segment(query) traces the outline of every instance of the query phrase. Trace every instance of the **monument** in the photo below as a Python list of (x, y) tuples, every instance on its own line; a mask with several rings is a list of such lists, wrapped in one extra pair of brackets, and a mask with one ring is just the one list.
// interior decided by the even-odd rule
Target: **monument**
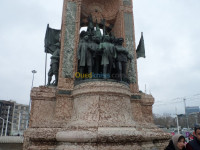
[[(26, 150), (90, 150), (163, 150), (168, 143), (170, 135), (162, 131), (153, 124), (152, 107), (154, 103), (154, 98), (150, 95), (141, 92), (138, 87), (137, 66), (137, 58), (141, 57), (145, 57), (143, 35), (136, 52), (133, 13), (132, 11), (133, 7), (132, 0), (64, 0), (61, 31), (59, 42), (54, 50), (60, 53), (52, 56), (52, 64), (56, 62), (49, 71), (49, 81), (47, 86), (34, 87), (31, 92), (31, 97), (32, 101), (29, 127), (24, 135), (24, 142), (23, 149)], [(52, 75), (55, 75), (55, 83), (50, 83)], [(81, 27), (86, 27), (88, 30), (80, 32)]]

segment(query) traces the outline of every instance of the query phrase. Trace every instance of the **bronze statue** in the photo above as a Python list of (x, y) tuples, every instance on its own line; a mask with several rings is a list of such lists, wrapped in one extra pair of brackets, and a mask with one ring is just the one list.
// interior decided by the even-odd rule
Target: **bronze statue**
[(93, 63), (94, 69), (93, 67), (94, 73), (98, 74), (100, 70), (100, 63), (102, 55), (101, 51), (99, 49), (99, 45), (102, 39), (102, 35), (98, 24), (96, 21), (96, 31), (94, 32), (95, 34), (96, 35), (92, 36), (92, 39), (90, 45), (91, 49), (93, 53)]
[(78, 54), (78, 58), (79, 62), (80, 72), (82, 74), (87, 72), (85, 72), (86, 66), (88, 71), (87, 73), (91, 73), (92, 71), (92, 53), (89, 47), (89, 39), (88, 35), (86, 35), (82, 38), (84, 39), (80, 42), (79, 43)]
[(102, 36), (101, 31), (99, 27), (99, 25), (100, 24), (96, 23), (96, 27), (95, 36), (99, 38), (101, 42), (102, 39)]
[(101, 65), (103, 65), (103, 70), (104, 78), (106, 78), (108, 72), (109, 75), (111, 75), (111, 72), (113, 64), (113, 58), (116, 58), (116, 52), (114, 48), (114, 44), (110, 43), (110, 37), (107, 35), (105, 35), (104, 38), (104, 42), (100, 43), (99, 49), (102, 50), (102, 56)]
[(115, 48), (117, 53), (117, 59), (116, 57), (117, 64), (117, 68), (120, 82), (121, 81), (123, 81), (121, 80), (125, 81), (127, 73), (126, 72), (128, 59), (132, 59), (132, 56), (128, 53), (127, 49), (122, 46), (122, 45), (124, 41), (124, 39), (122, 38), (118, 38), (116, 42), (116, 44)]
[(123, 46), (124, 39), (122, 38), (116, 38), (113, 33), (110, 33), (110, 36), (106, 34), (105, 20), (102, 20), (103, 24), (103, 37), (98, 24), (96, 21), (96, 31), (94, 28), (92, 17), (93, 16), (89, 16), (88, 19), (88, 24), (87, 31), (82, 31), (80, 34), (80, 39), (78, 51), (78, 70), (81, 74), (94, 72), (96, 74), (101, 74), (102, 71), (104, 76), (98, 77), (95, 76), (94, 78), (99, 78), (103, 77), (105, 79), (109, 78), (121, 80), (119, 81), (128, 81), (126, 72), (127, 70), (127, 62), (132, 59), (132, 57), (129, 53), (127, 49)]
[[(49, 85), (57, 86), (58, 82), (58, 72), (59, 68), (60, 52), (60, 42), (57, 43), (53, 45), (56, 47), (56, 50), (54, 51), (52, 57), (51, 55), (51, 59), (50, 68), (48, 74), (48, 84), (46, 85), (51, 86)], [(55, 82), (52, 84), (51, 85), (52, 76), (55, 75)]]
[(88, 24), (87, 31), (89, 36), (93, 36), (94, 34), (94, 25), (93, 20), (91, 14), (88, 18)]
[(101, 54), (102, 56), (100, 49), (99, 51), (100, 37), (96, 36), (93, 36), (91, 41), (89, 45), (90, 45), (90, 51), (92, 52), (93, 58), (93, 62), (94, 70), (93, 73), (94, 71), (97, 75), (99, 72), (100, 68)]

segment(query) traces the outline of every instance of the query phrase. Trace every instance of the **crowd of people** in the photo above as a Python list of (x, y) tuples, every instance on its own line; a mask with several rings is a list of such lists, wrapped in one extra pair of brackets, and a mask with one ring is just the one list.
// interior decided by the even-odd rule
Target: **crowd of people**
[(198, 125), (196, 125), (194, 129), (193, 136), (193, 140), (191, 140), (187, 143), (186, 144), (186, 140), (184, 136), (180, 134), (176, 134), (172, 136), (172, 138), (169, 143), (167, 147), (166, 146), (165, 150), (200, 150), (200, 126)]

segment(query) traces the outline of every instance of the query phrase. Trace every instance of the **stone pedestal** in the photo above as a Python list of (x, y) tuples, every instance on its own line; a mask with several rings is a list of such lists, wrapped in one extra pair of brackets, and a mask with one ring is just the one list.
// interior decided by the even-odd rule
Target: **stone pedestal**
[(33, 150), (53, 149), (58, 150), (163, 150), (167, 143), (170, 136), (159, 129), (153, 124), (152, 113), (152, 107), (154, 100), (152, 96), (141, 93), (131, 93), (129, 85), (123, 83), (108, 81), (94, 81), (90, 82), (87, 82), (76, 85), (72, 91), (65, 91), (49, 87), (45, 87), (33, 88), (31, 93), (32, 103), (30, 122), (30, 126), (25, 133), (24, 150), (28, 149)]

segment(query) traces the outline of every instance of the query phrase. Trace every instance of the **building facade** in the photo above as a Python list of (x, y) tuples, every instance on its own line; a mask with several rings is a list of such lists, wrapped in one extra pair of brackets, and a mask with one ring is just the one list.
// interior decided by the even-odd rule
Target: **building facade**
[(12, 135), (19, 135), (17, 134), (22, 135), (24, 131), (24, 129), (25, 131), (28, 125), (28, 117), (29, 107), (30, 106), (26, 105), (15, 103), (13, 112), (13, 116), (12, 123), (13, 121), (12, 128)]
[[(15, 102), (11, 101), (0, 100), (0, 123), (1, 135), (11, 135), (12, 125), (11, 126), (12, 120), (14, 107), (14, 103)], [(8, 121), (7, 123), (7, 119), (8, 117)]]
[(199, 106), (195, 106), (191, 107), (186, 107), (186, 114), (188, 115), (193, 113), (197, 113), (200, 112)]
[[(6, 136), (15, 135), (22, 135), (24, 130), (26, 130), (28, 123), (28, 118), (29, 106), (27, 105), (19, 104), (14, 101), (12, 101), (0, 100), (0, 127), (1, 133), (0, 135), (3, 136), (8, 135)], [(7, 120), (8, 117), (8, 122)]]

